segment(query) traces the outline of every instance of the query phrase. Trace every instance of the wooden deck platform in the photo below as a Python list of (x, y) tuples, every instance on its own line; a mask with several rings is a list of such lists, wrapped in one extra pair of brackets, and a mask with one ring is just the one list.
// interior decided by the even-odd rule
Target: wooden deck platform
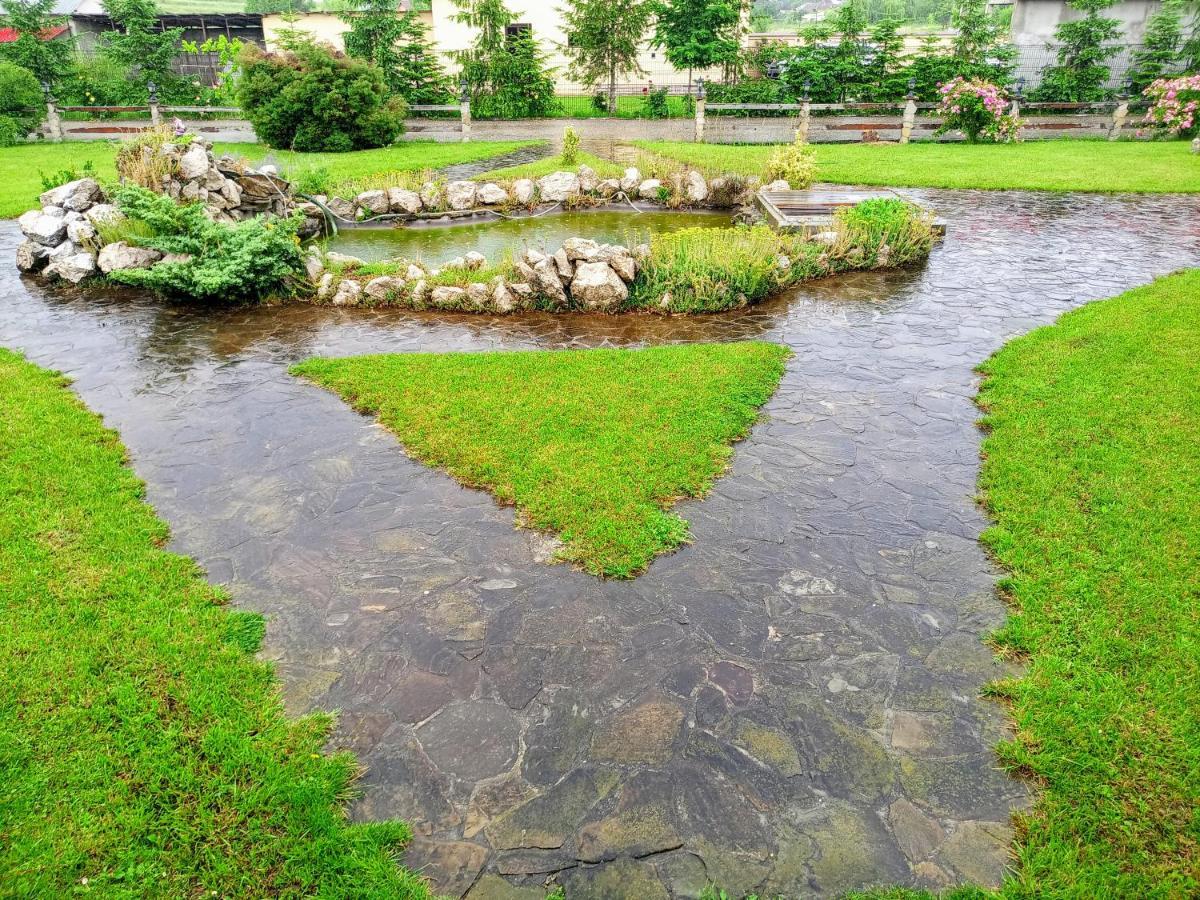
[[(822, 231), (832, 227), (836, 210), (855, 205), (866, 200), (882, 198), (902, 199), (911, 202), (916, 202), (890, 189), (871, 189), (828, 187), (802, 190), (774, 191), (760, 190), (756, 196), (757, 204), (763, 211), (769, 224), (777, 230), (788, 232), (802, 231), (808, 233)], [(936, 219), (935, 226), (939, 234), (945, 234), (945, 222)]]

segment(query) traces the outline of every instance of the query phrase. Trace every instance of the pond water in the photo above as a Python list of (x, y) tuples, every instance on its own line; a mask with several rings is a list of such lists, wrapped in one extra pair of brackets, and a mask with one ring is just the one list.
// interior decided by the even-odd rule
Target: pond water
[(328, 249), (358, 257), (370, 262), (396, 257), (416, 259), (435, 266), (473, 250), (482, 254), (491, 262), (496, 262), (506, 253), (527, 247), (554, 250), (568, 237), (586, 237), (602, 242), (631, 245), (645, 240), (648, 236), (693, 227), (724, 227), (731, 223), (730, 215), (711, 212), (638, 212), (628, 209), (567, 212), (514, 219), (472, 220), (465, 224), (453, 225), (428, 224), (393, 228), (362, 228), (345, 230), (327, 243)]

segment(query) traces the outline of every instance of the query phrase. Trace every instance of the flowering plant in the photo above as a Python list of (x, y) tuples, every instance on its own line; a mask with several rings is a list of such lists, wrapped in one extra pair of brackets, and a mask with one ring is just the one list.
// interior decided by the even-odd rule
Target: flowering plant
[(968, 79), (958, 76), (938, 87), (939, 101), (937, 112), (943, 122), (934, 134), (940, 135), (956, 130), (961, 132), (969, 143), (975, 143), (982, 139), (999, 142), (1019, 141), (1020, 122), (1015, 115), (1007, 114), (1010, 104), (1002, 95), (1001, 89), (996, 85), (981, 79)]
[(1180, 77), (1156, 79), (1142, 93), (1152, 103), (1144, 119), (1144, 123), (1173, 135), (1190, 136), (1200, 131), (1200, 74)]

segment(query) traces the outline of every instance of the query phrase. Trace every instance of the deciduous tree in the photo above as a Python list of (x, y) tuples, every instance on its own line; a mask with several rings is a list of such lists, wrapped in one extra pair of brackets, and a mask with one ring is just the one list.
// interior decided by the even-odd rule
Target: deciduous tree
[(618, 4), (608, 0), (569, 0), (568, 5), (560, 10), (568, 40), (564, 49), (571, 62), (571, 75), (580, 81), (589, 84), (608, 83), (608, 106), (610, 113), (616, 113), (616, 87), (619, 74), (642, 74), (643, 70), (638, 61), (638, 54), (654, 13), (654, 0), (627, 0)]

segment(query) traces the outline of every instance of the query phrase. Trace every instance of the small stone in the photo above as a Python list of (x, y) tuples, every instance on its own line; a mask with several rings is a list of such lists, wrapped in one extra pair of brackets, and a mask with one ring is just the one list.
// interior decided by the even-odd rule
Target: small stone
[(84, 178), (71, 181), (42, 193), (38, 200), (43, 207), (53, 206), (82, 212), (103, 198), (103, 193), (98, 183), (93, 178)]
[(558, 171), (545, 176), (538, 180), (537, 184), (540, 195), (543, 201), (552, 202), (562, 202), (576, 197), (580, 192), (580, 180), (576, 174), (563, 171)]
[(460, 180), (451, 182), (446, 187), (447, 203), (451, 210), (461, 211), (474, 208), (476, 204), (477, 192), (477, 185), (471, 181)]
[(438, 286), (433, 289), (430, 296), (431, 303), (435, 308), (444, 309), (461, 309), (466, 305), (467, 294), (464, 289), (451, 286)]
[(419, 192), (419, 196), (423, 206), (425, 209), (434, 210), (441, 209), (444, 204), (444, 196), (441, 186), (436, 182), (428, 182), (423, 184)]
[(546, 297), (561, 306), (565, 306), (568, 301), (567, 295), (557, 268), (551, 259), (543, 257), (533, 268), (537, 287)]
[(620, 181), (616, 179), (604, 179), (598, 183), (594, 191), (598, 195), (606, 199), (610, 198), (617, 194), (621, 189)]
[(513, 312), (517, 307), (516, 299), (511, 291), (507, 287), (502, 279), (498, 279), (492, 290), (492, 307), (495, 312), (503, 314), (507, 314)]
[(69, 221), (66, 229), (67, 239), (79, 245), (94, 246), (98, 243), (97, 232), (91, 224), (82, 218), (76, 221)]
[(628, 300), (628, 289), (624, 281), (604, 262), (581, 262), (578, 266), (571, 284), (571, 294), (574, 300), (586, 309), (597, 310), (610, 310)]
[(634, 193), (642, 182), (641, 172), (635, 167), (631, 167), (626, 169), (623, 176), (620, 180), (619, 185), (620, 189), (628, 194)]
[(660, 179), (646, 179), (639, 184), (638, 191), (638, 195), (641, 199), (652, 200), (660, 200), (659, 192), (663, 185)]
[(465, 268), (470, 271), (475, 271), (485, 267), (487, 263), (486, 258), (480, 253), (476, 251), (469, 251), (463, 258)]
[(585, 164), (581, 164), (577, 168), (580, 190), (585, 193), (592, 193), (597, 187), (600, 180), (595, 170)]
[(325, 265), (320, 253), (316, 248), (311, 248), (305, 256), (304, 261), (305, 269), (310, 281), (317, 282), (325, 271)]
[(31, 240), (44, 246), (55, 247), (62, 243), (66, 235), (66, 225), (62, 218), (48, 215), (41, 211), (35, 210), (24, 214), (18, 219), (18, 223), (24, 235)]
[(791, 191), (791, 186), (789, 182), (783, 179), (777, 179), (767, 184), (763, 189), (763, 190), (767, 192)]
[(370, 299), (380, 302), (387, 301), (395, 296), (403, 293), (406, 282), (402, 279), (390, 276), (380, 276), (369, 281), (364, 288), (364, 292)]
[(58, 277), (75, 284), (97, 273), (96, 259), (89, 252), (78, 252), (71, 255), (56, 259), (46, 268), (46, 276)]
[(276, 166), (272, 164), (266, 164), (261, 166), (260, 166), (258, 170), (260, 174), (271, 176), (278, 176), (278, 170)]
[(382, 215), (389, 212), (389, 200), (387, 192), (383, 190), (369, 190), (358, 194), (355, 200), (358, 207), (365, 210), (371, 215)]
[(104, 246), (100, 249), (97, 262), (101, 271), (107, 274), (113, 271), (148, 268), (162, 259), (162, 253), (152, 249), (131, 246), (121, 240)]
[(343, 279), (339, 284), (332, 298), (332, 304), (336, 306), (357, 306), (361, 300), (362, 287), (358, 282), (351, 279)]
[(425, 271), (416, 264), (410, 263), (406, 271), (405, 276), (406, 280), (413, 281), (419, 280), (425, 277)]
[(536, 186), (533, 180), (526, 178), (515, 180), (512, 186), (513, 199), (519, 204), (525, 206), (529, 206), (533, 204), (536, 196)]
[(18, 246), (16, 252), (16, 264), (20, 271), (29, 273), (38, 272), (47, 265), (49, 250), (45, 246), (29, 240), (24, 240)]
[(125, 218), (124, 214), (114, 205), (101, 203), (97, 203), (84, 213), (86, 219), (95, 227), (106, 225), (112, 225), (118, 223)]
[(497, 184), (488, 182), (482, 185), (478, 188), (477, 197), (479, 203), (483, 205), (501, 205), (509, 203), (509, 197), (507, 192)]
[(387, 192), (389, 210), (394, 213), (404, 213), (410, 215), (415, 215), (421, 212), (423, 206), (420, 195), (415, 191), (398, 188), (390, 188)]
[(471, 306), (478, 310), (485, 309), (489, 303), (491, 293), (487, 285), (479, 282), (471, 282), (466, 289), (467, 298)]
[(201, 144), (193, 142), (179, 159), (178, 168), (178, 174), (181, 180), (190, 181), (204, 177), (209, 169), (209, 161), (207, 152)]
[(708, 198), (710, 191), (709, 187), (702, 175), (697, 171), (691, 169), (683, 178), (683, 192), (688, 201), (692, 203), (702, 203)]
[(334, 291), (336, 279), (333, 273), (329, 272), (325, 272), (321, 277), (318, 283), (317, 296), (319, 300), (328, 300), (332, 298)]

